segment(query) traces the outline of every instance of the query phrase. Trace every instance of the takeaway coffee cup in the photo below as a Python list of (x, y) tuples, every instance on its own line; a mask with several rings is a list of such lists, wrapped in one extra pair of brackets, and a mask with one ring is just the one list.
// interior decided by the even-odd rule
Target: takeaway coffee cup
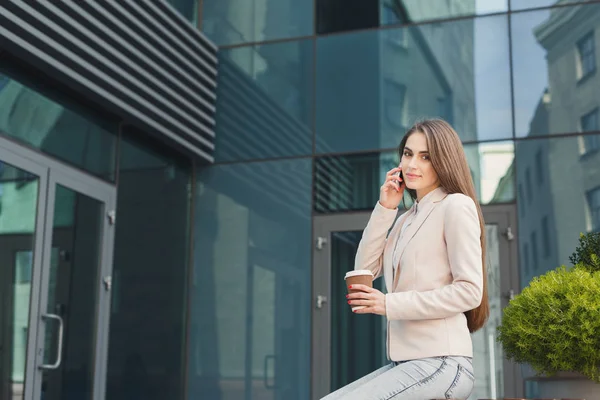
[[(373, 277), (373, 273), (369, 270), (354, 270), (346, 273), (345, 278), (346, 283), (347, 287), (356, 284), (360, 284), (372, 287)], [(360, 309), (365, 308), (365, 306), (353, 306), (352, 311)], [(348, 289), (348, 293), (352, 293), (359, 292), (359, 290), (352, 289)]]

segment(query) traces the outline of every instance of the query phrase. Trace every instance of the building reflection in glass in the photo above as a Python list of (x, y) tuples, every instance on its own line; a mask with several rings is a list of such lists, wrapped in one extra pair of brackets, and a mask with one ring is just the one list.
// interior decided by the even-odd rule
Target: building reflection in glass
[(361, 32), (317, 38), (316, 61), (316, 153), (345, 152), (395, 148), (399, 142), (402, 134), (415, 120), (426, 117), (441, 117), (451, 122), (465, 142), (512, 138), (512, 118), (510, 92), (510, 80), (508, 42), (508, 21), (506, 15), (496, 16)]
[[(320, 213), (326, 213), (348, 211), (371, 210), (378, 200), (380, 184), (385, 180), (386, 172), (399, 164), (399, 155), (394, 151), (340, 156), (326, 156), (317, 158), (315, 162), (314, 204), (315, 212)], [(484, 204), (510, 203), (515, 200), (514, 179), (514, 158), (513, 141), (465, 145), (465, 151), (480, 202)], [(411, 204), (410, 199), (407, 194), (404, 203), (408, 208)]]
[(210, 39), (220, 46), (280, 39), (295, 37), (307, 36), (313, 34), (313, 1), (281, 0), (202, 0), (202, 30)]
[(310, 358), (311, 278), (311, 159), (300, 159), (223, 165), (199, 170), (196, 191), (195, 265), (192, 292), (191, 343), (189, 373), (189, 391), (192, 395), (214, 399), (250, 398), (260, 400), (289, 399), (306, 399), (309, 395)]
[[(600, 131), (598, 112), (600, 101), (600, 77), (596, 72), (600, 39), (600, 5), (578, 5), (569, 7), (538, 11), (514, 16), (519, 24), (527, 14), (536, 26), (527, 25), (531, 30), (530, 37), (534, 37), (545, 52), (536, 53), (535, 66), (545, 63), (544, 69), (548, 75), (541, 74), (546, 81), (538, 81), (539, 88), (535, 108), (519, 110), (522, 114), (529, 110), (528, 140), (518, 142), (516, 147), (517, 171), (517, 185), (519, 212), (519, 233), (521, 282), (524, 287), (531, 278), (563, 264), (569, 264), (569, 257), (576, 247), (580, 233), (599, 230), (600, 185), (600, 135), (588, 133)], [(585, 135), (562, 138), (534, 138), (543, 134), (581, 132)], [(517, 60), (516, 75), (527, 76), (535, 73), (527, 69), (526, 63)], [(521, 133), (525, 126), (521, 124)]]
[(313, 84), (313, 42), (309, 40), (279, 43), (221, 50), (217, 95), (216, 136), (216, 152), (215, 157), (217, 161), (233, 161), (307, 155), (312, 154)]
[(569, 133), (599, 130), (597, 109), (599, 105), (600, 77), (596, 72), (598, 61), (598, 47), (600, 43), (600, 4), (586, 4), (520, 13), (511, 15), (511, 31), (513, 50), (513, 62), (516, 134), (521, 137)]

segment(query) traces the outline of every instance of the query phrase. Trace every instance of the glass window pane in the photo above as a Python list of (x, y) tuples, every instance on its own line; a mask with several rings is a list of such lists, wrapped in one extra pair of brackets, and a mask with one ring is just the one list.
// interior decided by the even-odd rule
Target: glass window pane
[[(385, 152), (343, 156), (328, 156), (316, 158), (314, 201), (316, 213), (324, 213), (357, 210), (372, 210), (379, 197), (379, 189), (384, 180), (387, 171), (399, 164), (399, 158), (396, 152)], [(515, 197), (514, 178), (514, 154), (512, 142), (492, 142), (488, 143), (465, 145), (464, 149), (481, 204), (504, 203), (514, 201)], [(411, 204), (409, 196), (405, 194), (405, 204), (408, 208)]]
[(304, 155), (312, 154), (313, 86), (313, 45), (311, 40), (282, 43), (222, 50), (220, 60), (219, 82), (217, 89), (217, 115), (215, 160), (220, 161), (230, 161)]
[[(595, 64), (591, 64), (598, 56), (600, 40), (600, 4), (579, 5), (512, 14), (511, 27), (513, 55), (515, 118), (516, 135), (520, 137), (579, 132), (582, 128), (582, 118), (599, 105), (595, 95), (600, 91), (600, 79), (595, 72)], [(584, 40), (589, 37), (591, 31), (595, 40)], [(568, 36), (560, 32), (569, 32)]]
[(29, 333), (35, 334), (35, 329), (29, 329), (29, 320), (32, 291), (32, 275), (35, 255), (34, 251), (36, 228), (37, 205), (40, 181), (38, 177), (4, 162), (0, 161), (0, 367), (0, 399), (24, 400), (23, 393), (26, 381), (27, 345)]
[(198, 17), (198, 0), (167, 0), (183, 17), (189, 21), (194, 25), (197, 25)]
[(500, 227), (498, 217), (486, 218), (485, 224), (488, 294), (490, 309), (490, 314), (484, 328), (472, 334), (473, 352), (473, 365), (476, 376), (474, 387), (469, 399), (473, 400), (482, 399), (506, 399), (504, 387), (509, 378), (510, 370), (504, 368), (504, 350), (501, 344), (495, 340), (497, 329), (501, 322), (502, 316), (502, 306), (505, 296), (503, 289), (503, 279), (509, 272), (509, 265), (505, 256), (508, 251), (505, 239), (505, 233)]
[(539, 260), (538, 255), (537, 238), (537, 234), (535, 230), (531, 232), (530, 241), (532, 252), (532, 266), (534, 270), (538, 268)]
[(305, 36), (313, 35), (313, 1), (283, 0), (202, 0), (202, 30), (213, 41), (220, 46)]
[(400, 23), (416, 23), (429, 20), (446, 19), (467, 16), (481, 15), (491, 13), (506, 12), (508, 9), (508, 0), (474, 0), (469, 1), (451, 0), (379, 0), (381, 8), (381, 25), (395, 24)]
[(596, 62), (595, 45), (594, 36), (594, 32), (592, 31), (578, 41), (577, 46), (577, 57), (580, 79), (586, 77), (586, 76), (595, 72)]
[(550, 254), (550, 241), (549, 237), (550, 233), (549, 232), (548, 218), (549, 217), (545, 216), (542, 219), (542, 229), (543, 245), (544, 257), (548, 257)]
[[(529, 270), (525, 270), (525, 264), (521, 264), (521, 286), (526, 286), (532, 278), (562, 265), (571, 265), (569, 259), (578, 244), (579, 234), (600, 229), (600, 203), (594, 194), (600, 185), (600, 153), (583, 154), (583, 136), (537, 139), (517, 142), (515, 151), (517, 167), (517, 184), (528, 186), (526, 174), (527, 169), (531, 169), (536, 161), (532, 155), (539, 151), (543, 154), (541, 158), (546, 178), (543, 185), (536, 185), (532, 191), (531, 205), (523, 209), (519, 207), (519, 234), (517, 236), (521, 250), (529, 245), (530, 260)], [(530, 201), (519, 192), (517, 200), (519, 204)], [(541, 227), (543, 233), (538, 232)]]
[[(330, 237), (331, 242), (327, 245), (331, 248), (329, 270), (331, 283), (330, 318), (331, 324), (330, 341), (331, 345), (330, 352), (331, 374), (330, 393), (355, 381), (377, 369), (389, 363), (386, 354), (386, 334), (387, 324), (385, 320), (374, 314), (361, 316), (361, 319), (353, 318), (353, 314), (345, 299), (347, 292), (345, 277), (346, 273), (354, 268), (354, 263), (358, 246), (362, 237), (363, 230), (356, 231), (332, 231)], [(373, 281), (373, 288), (385, 293), (386, 291), (383, 278)]]
[[(0, 73), (0, 132), (37, 149), (112, 182), (114, 177), (118, 125), (107, 120), (68, 108), (39, 93), (31, 87), (18, 81)], [(6, 69), (7, 65), (0, 65), (0, 69)]]
[[(315, 173), (314, 206), (316, 212), (323, 213), (356, 210), (372, 210), (378, 199), (380, 186), (384, 182), (386, 172), (398, 165), (400, 156), (395, 152), (387, 152), (385, 153), (373, 153), (343, 156), (336, 156), (320, 157), (315, 160)], [(409, 196), (405, 195), (406, 204), (409, 205)]]
[(514, 201), (516, 197), (515, 193), (514, 176), (515, 171), (514, 164), (514, 145), (512, 141), (510, 142), (500, 142), (484, 143), (477, 145), (466, 145), (465, 150), (478, 195), (481, 203), (485, 204), (506, 203)]
[(591, 112), (585, 115), (581, 119), (581, 132), (588, 132), (599, 131), (600, 127), (598, 123), (598, 112), (599, 114), (598, 107)]
[(600, 231), (600, 187), (597, 187), (588, 191), (587, 196), (588, 203), (590, 210), (591, 221), (592, 227), (592, 231), (596, 232)]
[(189, 269), (189, 228), (192, 167), (182, 155), (171, 155), (160, 145), (141, 141), (130, 132), (125, 132), (121, 144), (114, 260), (106, 398), (121, 400), (139, 399), (156, 400), (183, 398), (186, 351), (187, 286)]
[(600, 150), (600, 140), (597, 136), (593, 135), (589, 136), (584, 137), (584, 141), (585, 151), (587, 153), (591, 153)]
[(544, 183), (544, 179), (545, 173), (543, 166), (543, 161), (542, 159), (543, 155), (541, 151), (536, 152), (536, 175), (537, 185), (540, 185)]
[(479, 0), (473, 1), (441, 0), (383, 0), (375, 1), (353, 0), (317, 0), (317, 33), (321, 34), (354, 30), (362, 30), (382, 26), (397, 24), (417, 23), (426, 21), (487, 14), (491, 13), (506, 12), (508, 8), (508, 0)]
[(372, 0), (368, 1), (360, 0), (316, 0), (317, 12), (317, 33), (321, 34), (353, 30), (373, 28), (379, 26), (379, 5), (377, 1)]
[(195, 267), (191, 297), (191, 317), (188, 388), (189, 398), (224, 399), (250, 398), (304, 400), (310, 397), (311, 302), (311, 164), (310, 159), (220, 165), (198, 170), (195, 212), (194, 253)]
[(510, 6), (512, 10), (520, 10), (532, 8), (543, 7), (550, 7), (558, 4), (573, 3), (577, 2), (579, 3), (589, 1), (594, 1), (592, 0), (533, 0), (510, 0)]
[(58, 356), (58, 349), (62, 348), (62, 361), (57, 371), (42, 371), (42, 395), (38, 399), (55, 400), (76, 396), (81, 400), (92, 400), (96, 342), (95, 338), (96, 328), (97, 290), (100, 279), (101, 255), (105, 210), (102, 202), (57, 184), (55, 188), (54, 215), (51, 244), (52, 250), (50, 261), (46, 313), (57, 314), (64, 319), (64, 330), (62, 347), (59, 346), (59, 333), (57, 323), (53, 321), (46, 322), (44, 354), (44, 362), (51, 365)]
[(317, 39), (316, 148), (318, 153), (345, 152), (397, 147), (402, 134), (416, 119), (424, 117), (441, 117), (452, 123), (464, 141), (490, 140), (512, 137), (512, 121), (508, 41), (508, 21), (506, 15), (400, 28), (328, 36)]

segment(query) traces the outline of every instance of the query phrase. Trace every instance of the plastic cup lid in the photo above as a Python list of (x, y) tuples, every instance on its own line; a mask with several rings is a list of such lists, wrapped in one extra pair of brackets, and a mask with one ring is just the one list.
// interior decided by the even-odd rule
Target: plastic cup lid
[(348, 271), (346, 274), (344, 279), (346, 279), (350, 277), (359, 276), (369, 275), (369, 276), (373, 277), (373, 273), (369, 270), (355, 270), (351, 271)]

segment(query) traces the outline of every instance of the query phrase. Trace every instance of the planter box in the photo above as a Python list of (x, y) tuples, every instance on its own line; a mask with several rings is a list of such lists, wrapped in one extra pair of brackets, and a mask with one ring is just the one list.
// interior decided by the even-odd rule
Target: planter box
[(559, 398), (571, 399), (600, 400), (600, 385), (577, 373), (565, 372), (560, 372), (553, 376), (533, 377), (526, 379), (529, 381), (536, 381), (538, 384), (540, 398), (553, 399)]

